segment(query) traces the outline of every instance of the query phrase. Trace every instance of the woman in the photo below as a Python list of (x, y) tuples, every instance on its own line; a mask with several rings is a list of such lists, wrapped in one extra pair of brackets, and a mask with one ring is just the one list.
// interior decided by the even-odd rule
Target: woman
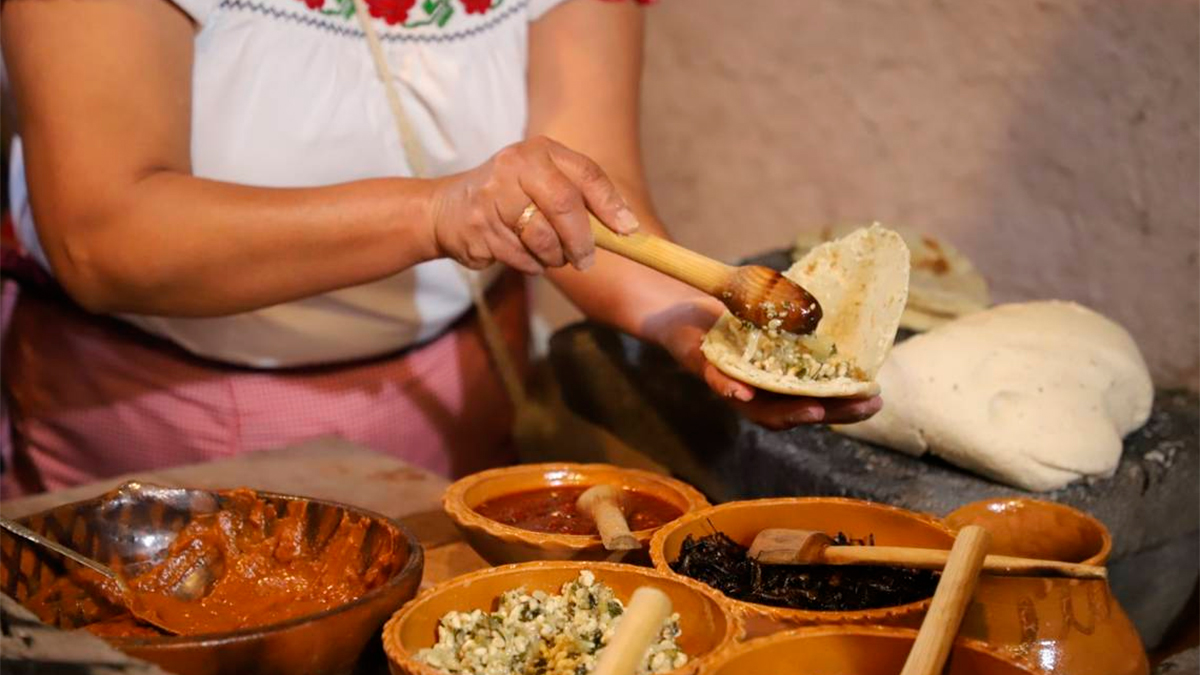
[(24, 491), (58, 487), (109, 475), (276, 446), (318, 435), (335, 433), (444, 473), (459, 474), (508, 460), (501, 450), (510, 412), (470, 317), (470, 294), (456, 262), (481, 273), (514, 350), (522, 349), (525, 327), (521, 284), (498, 280), (502, 268), (545, 275), (589, 316), (662, 346), (750, 417), (770, 427), (864, 418), (881, 402), (774, 399), (722, 375), (703, 360), (698, 344), (722, 309), (716, 301), (645, 268), (593, 248), (587, 209), (615, 231), (665, 233), (651, 206), (640, 160), (637, 115), (643, 17), (635, 5), (578, 0), (366, 0), (411, 133), (429, 167), (415, 178), (351, 0), (5, 0), (2, 43), (17, 104), (20, 140), (14, 147), (13, 208), (20, 239), (75, 303), (28, 294), (18, 303), (6, 349), (5, 377), (14, 407), (19, 482)]

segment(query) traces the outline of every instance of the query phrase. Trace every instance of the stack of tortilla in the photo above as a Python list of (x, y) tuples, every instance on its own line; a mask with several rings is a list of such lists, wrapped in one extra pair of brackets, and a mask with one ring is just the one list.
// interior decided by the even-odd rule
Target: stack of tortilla
[[(959, 317), (985, 309), (990, 305), (989, 289), (986, 281), (969, 259), (944, 240), (906, 228), (896, 228), (910, 252), (911, 264), (907, 304), (900, 320), (901, 327), (918, 332), (923, 332)], [(859, 228), (849, 224), (806, 231), (797, 238), (792, 253), (793, 260), (799, 260), (818, 245), (843, 237)]]

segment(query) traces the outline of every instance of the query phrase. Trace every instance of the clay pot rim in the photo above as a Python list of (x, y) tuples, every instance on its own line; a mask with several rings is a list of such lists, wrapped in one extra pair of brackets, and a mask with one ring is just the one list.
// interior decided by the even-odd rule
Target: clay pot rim
[(983, 508), (990, 511), (993, 504), (1019, 504), (1024, 508), (1032, 507), (1048, 511), (1055, 511), (1070, 515), (1093, 526), (1100, 533), (1101, 543), (1099, 551), (1084, 560), (1078, 561), (1068, 561), (1091, 565), (1105, 565), (1111, 554), (1113, 543), (1111, 533), (1105, 524), (1090, 514), (1080, 509), (1054, 501), (1018, 496), (986, 498), (965, 504), (952, 511), (942, 519), (954, 533), (959, 529), (950, 524), (955, 515), (967, 510)]
[[(917, 629), (895, 626), (840, 624), (799, 627), (740, 642), (725, 650), (709, 664), (707, 672), (715, 672), (741, 655), (762, 647), (806, 637), (822, 637), (830, 635), (859, 636), (878, 636), (899, 637), (915, 640), (918, 634)], [(972, 638), (957, 637), (953, 646), (961, 646), (973, 651), (987, 654), (1031, 675), (1036, 672), (1007, 655), (1000, 649), (986, 642)]]
[[(652, 538), (650, 544), (650, 556), (655, 569), (678, 578), (690, 579), (671, 570), (665, 556), (665, 541), (672, 533), (690, 523), (720, 511), (761, 506), (794, 505), (819, 503), (867, 506), (912, 518), (943, 532), (952, 540), (956, 534), (945, 523), (931, 515), (873, 501), (839, 497), (816, 497), (790, 497), (746, 500), (727, 502), (684, 515), (659, 529)], [(872, 624), (885, 623), (901, 617), (927, 611), (932, 597), (901, 605), (853, 611), (819, 611), (779, 607), (726, 598), (735, 609), (747, 616), (760, 615), (777, 622), (796, 624)]]
[[(526, 464), (492, 469), (469, 475), (451, 484), (444, 493), (442, 501), (443, 510), (457, 526), (509, 544), (517, 544), (537, 548), (580, 552), (604, 547), (599, 535), (573, 535), (538, 532), (504, 524), (483, 516), (466, 504), (465, 496), (469, 490), (485, 482), (520, 474), (543, 475), (555, 471), (565, 471), (586, 475), (590, 473), (614, 473), (634, 477), (643, 482), (653, 482), (677, 494), (688, 504), (679, 518), (711, 506), (704, 495), (688, 484), (673, 478), (648, 471), (600, 463), (583, 463), (553, 462), (552, 463)], [(647, 545), (653, 533), (675, 521), (670, 521), (657, 528), (639, 530), (632, 533), (643, 547)]]
[(686, 675), (699, 672), (707, 672), (711, 662), (741, 642), (745, 634), (744, 621), (725, 596), (715, 589), (689, 578), (663, 574), (655, 569), (621, 563), (578, 561), (548, 561), (544, 560), (489, 567), (443, 581), (422, 591), (399, 610), (386, 622), (382, 630), (382, 639), (385, 652), (390, 663), (413, 675), (445, 675), (444, 671), (417, 661), (414, 655), (402, 643), (399, 637), (400, 627), (433, 597), (473, 583), (479, 578), (530, 570), (584, 570), (626, 573), (658, 580), (662, 582), (681, 585), (690, 591), (701, 594), (714, 603), (729, 627), (727, 633), (715, 647), (702, 656), (691, 657), (687, 664), (662, 675)]

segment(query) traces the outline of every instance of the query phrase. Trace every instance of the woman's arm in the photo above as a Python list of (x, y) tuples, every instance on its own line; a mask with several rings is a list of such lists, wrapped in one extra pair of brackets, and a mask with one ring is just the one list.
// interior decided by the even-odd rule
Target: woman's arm
[[(644, 177), (638, 128), (639, 88), (642, 63), (643, 10), (632, 2), (598, 2), (594, 0), (572, 0), (551, 11), (531, 28), (529, 80), (530, 112), (529, 133), (550, 136), (600, 163), (633, 208), (644, 230), (663, 236), (668, 236), (653, 208)], [(702, 377), (715, 392), (732, 399), (743, 412), (764, 425), (777, 428), (822, 421), (851, 421), (867, 417), (879, 409), (880, 400), (842, 401), (773, 396), (729, 378), (706, 361), (699, 349), (703, 336), (725, 309), (720, 302), (657, 272), (602, 250), (597, 252), (597, 265), (585, 274), (570, 269), (552, 270), (547, 276), (590, 317), (667, 348), (682, 365)]]
[[(625, 207), (615, 188), (591, 161), (547, 139), (534, 139), (506, 148), (478, 169), (435, 180), (384, 178), (306, 189), (268, 189), (200, 179), (191, 174), (190, 144), (191, 84), (194, 32), (190, 19), (166, 0), (8, 0), (2, 4), (2, 41), (17, 103), (31, 202), (40, 239), (58, 279), (75, 299), (93, 311), (199, 316), (232, 314), (379, 279), (434, 257), (450, 256), (476, 269), (498, 260), (532, 274), (567, 261), (586, 267), (593, 252), (584, 203), (607, 223), (619, 224)], [(526, 246), (511, 229), (525, 206), (533, 200), (550, 216), (548, 237)]]
[(118, 0), (80, 3), (67, 0), (12, 0), (3, 4), (3, 43), (18, 105), (31, 202), (43, 245), (60, 282), (84, 306), (95, 311), (188, 315), (233, 313), (377, 279), (436, 255), (436, 247), (418, 224), (428, 221), (428, 184), (391, 178), (315, 189), (262, 189), (194, 178), (190, 172), (190, 130), (193, 24), (182, 12), (164, 0)]

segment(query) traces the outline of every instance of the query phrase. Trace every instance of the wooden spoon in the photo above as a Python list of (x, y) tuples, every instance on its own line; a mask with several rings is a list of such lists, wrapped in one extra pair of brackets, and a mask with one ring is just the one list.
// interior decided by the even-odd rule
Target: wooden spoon
[(621, 489), (604, 483), (590, 487), (580, 495), (576, 503), (578, 509), (588, 515), (595, 523), (605, 548), (610, 551), (626, 551), (640, 548), (639, 542), (632, 534), (620, 505)]
[(983, 527), (968, 526), (959, 531), (931, 603), (900, 675), (941, 675), (967, 607), (971, 599), (986, 556), (990, 535)]
[(37, 533), (9, 519), (0, 517), (0, 526), (14, 535), (57, 554), (99, 574), (114, 584), (120, 592), (114, 598), (137, 619), (168, 634), (176, 635), (181, 633), (165, 623), (155, 612), (143, 606), (135, 592), (120, 575), (110, 568), (94, 560)]
[(813, 333), (823, 314), (819, 303), (809, 292), (777, 271), (761, 266), (751, 265), (736, 267), (724, 264), (659, 237), (644, 233), (621, 235), (611, 230), (591, 215), (591, 229), (597, 246), (659, 271), (721, 300), (734, 315), (765, 330), (772, 319), (779, 319), (778, 328), (797, 334)]
[[(938, 549), (880, 546), (833, 546), (832, 538), (821, 532), (791, 529), (769, 528), (761, 531), (752, 542), (748, 556), (765, 565), (801, 565), (805, 564), (898, 566), (922, 569), (943, 569), (947, 564), (952, 552)], [(1106, 567), (999, 555), (987, 555), (983, 564), (983, 572), (995, 576), (1038, 576), (1086, 579), (1107, 579)]]
[(633, 675), (650, 647), (661, 631), (662, 625), (672, 612), (672, 605), (669, 597), (661, 590), (647, 586), (636, 588), (618, 624), (612, 639), (601, 652), (593, 675)]

